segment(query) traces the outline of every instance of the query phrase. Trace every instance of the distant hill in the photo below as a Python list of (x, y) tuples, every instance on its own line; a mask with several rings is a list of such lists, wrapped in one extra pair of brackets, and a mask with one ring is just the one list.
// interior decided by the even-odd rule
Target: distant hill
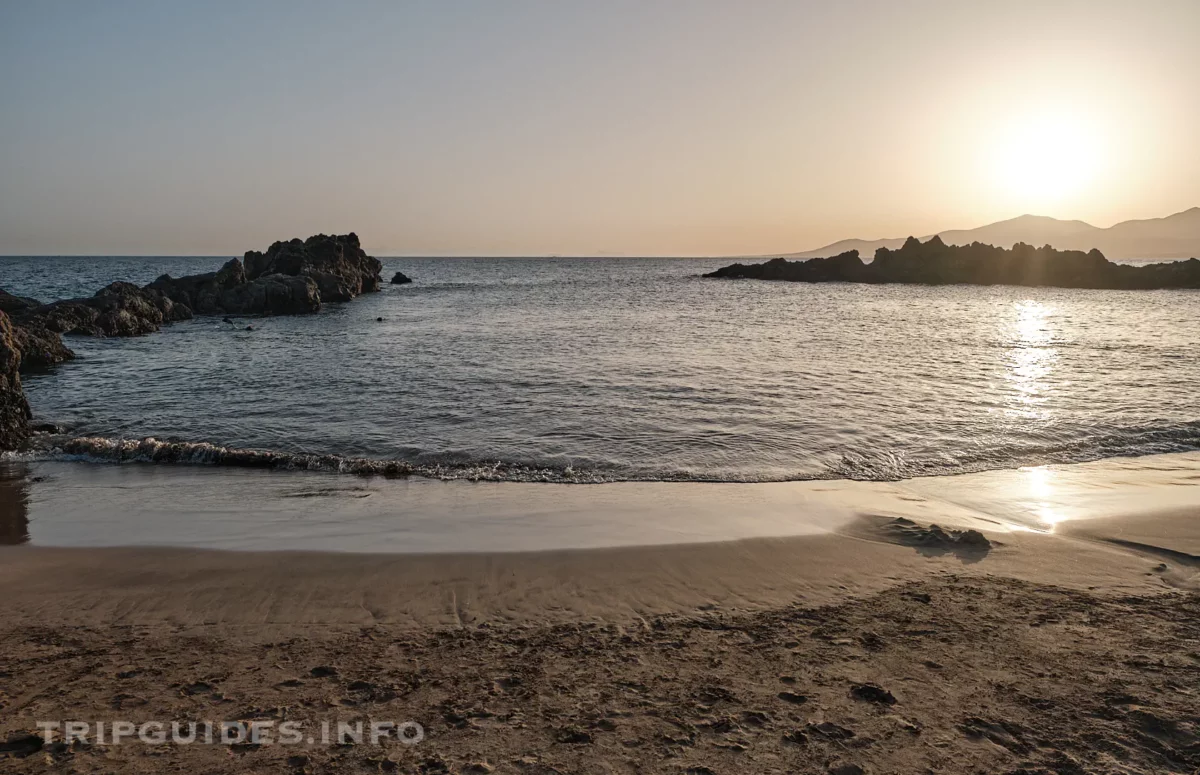
[[(1200, 257), (1200, 207), (1196, 207), (1164, 218), (1125, 221), (1108, 228), (1099, 228), (1078, 220), (1066, 221), (1043, 216), (1026, 215), (973, 229), (944, 231), (937, 234), (947, 245), (965, 245), (976, 242), (1008, 248), (1020, 241), (1038, 247), (1048, 244), (1060, 250), (1090, 250), (1097, 247), (1110, 260), (1149, 259), (1174, 259)], [(871, 240), (848, 239), (815, 250), (781, 255), (787, 258), (807, 258), (831, 256), (856, 249), (868, 261), (880, 246), (895, 250), (904, 244), (905, 237), (893, 239)], [(934, 235), (920, 237), (925, 242)]]

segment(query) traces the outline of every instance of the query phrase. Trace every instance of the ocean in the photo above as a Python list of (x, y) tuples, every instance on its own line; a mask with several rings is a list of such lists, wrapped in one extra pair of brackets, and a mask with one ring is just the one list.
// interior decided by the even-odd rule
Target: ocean
[[(401, 270), (415, 280), (308, 316), (240, 320), (195, 319), (138, 339), (68, 338), (79, 360), (24, 380), (37, 419), (65, 424), (75, 436), (166, 439), (320, 456), (324, 468), (358, 460), (405, 461), (430, 478), (561, 482), (668, 481), (758, 482), (840, 478), (887, 480), (1200, 449), (1200, 293), (1193, 291), (1104, 291), (1018, 287), (821, 285), (702, 279), (699, 275), (729, 262), (721, 259), (449, 259), (383, 258), (385, 279)], [(165, 272), (178, 275), (215, 270), (226, 258), (0, 257), (0, 288), (45, 300), (90, 294), (114, 279), (146, 283)], [(34, 460), (66, 457), (50, 447), (32, 452)]]

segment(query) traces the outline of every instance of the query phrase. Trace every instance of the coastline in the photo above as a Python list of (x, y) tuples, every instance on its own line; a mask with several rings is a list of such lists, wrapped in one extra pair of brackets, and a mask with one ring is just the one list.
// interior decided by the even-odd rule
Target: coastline
[[(0, 658), (5, 716), (0, 728), (19, 771), (101, 766), (126, 772), (156, 772), (167, 766), (221, 772), (762, 772), (986, 771), (990, 772), (1165, 771), (1200, 764), (1193, 696), (1185, 688), (1200, 668), (1197, 452), (894, 483), (824, 482), (736, 485), (660, 483), (588, 486), (384, 480), (305, 473), (83, 464), (27, 464), (21, 488), (0, 487), (0, 509), (22, 500), (35, 545), (0, 547)], [(113, 494), (177, 493), (146, 511), (161, 520), (194, 520), (187, 479), (198, 477), (204, 490), (224, 481), (232, 501), (257, 488), (263, 501), (328, 505), (348, 532), (345, 505), (389, 501), (444, 521), (473, 503), (486, 505), (467, 520), (476, 528), (508, 522), (525, 502), (525, 529), (542, 536), (556, 509), (582, 521), (604, 514), (631, 526), (657, 512), (668, 525), (693, 512), (700, 521), (760, 509), (759, 533), (790, 525), (792, 535), (742, 537), (640, 545), (512, 551), (226, 551), (191, 547), (38, 545), (38, 521), (73, 498), (78, 505), (105, 503), (113, 509)], [(44, 745), (29, 737), (39, 719), (199, 719), (318, 724), (368, 719), (415, 720), (427, 735), (418, 745), (154, 745)], [(981, 530), (988, 544), (928, 540), (929, 523)], [(271, 481), (302, 493), (336, 493), (284, 499)]]
[(864, 515), (904, 518), (920, 523), (1006, 533), (1017, 531), (1060, 532), (1103, 518), (1125, 519), (1182, 510), (1200, 503), (1200, 452), (1183, 452), (889, 481), (829, 480), (747, 483), (689, 482), (616, 482), (581, 486), (557, 483), (370, 477), (322, 472), (130, 463), (0, 460), (0, 535), (7, 544), (25, 541), (48, 547), (162, 546), (253, 551), (293, 550), (380, 553), (484, 553), (680, 544), (837, 533)]
[[(833, 605), (898, 586), (953, 574), (965, 578), (1008, 578), (1078, 590), (1103, 590), (1104, 594), (1147, 595), (1200, 590), (1195, 557), (1156, 571), (1162, 561), (1155, 553), (1080, 534), (1069, 537), (1029, 533), (989, 534), (994, 546), (983, 556), (893, 544), (866, 519), (847, 533), (668, 545), (523, 552), (436, 554), (374, 554), (315, 552), (236, 552), (155, 547), (70, 548), (0, 547), (0, 582), (9, 594), (0, 604), (0, 616), (13, 627), (56, 624), (67, 626), (238, 626), (284, 632), (313, 625), (364, 626), (383, 624), (404, 629), (512, 624), (549, 626), (566, 622), (631, 623), (649, 617), (712, 610), (755, 612), (791, 605)], [(1194, 511), (1156, 516), (1150, 522), (1155, 542), (1170, 544), (1174, 527), (1198, 516)]]

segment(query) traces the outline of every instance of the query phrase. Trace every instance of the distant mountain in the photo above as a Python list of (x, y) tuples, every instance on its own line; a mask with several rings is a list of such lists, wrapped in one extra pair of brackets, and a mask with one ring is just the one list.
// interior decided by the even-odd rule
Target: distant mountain
[[(1060, 250), (1089, 250), (1096, 247), (1110, 260), (1147, 259), (1174, 259), (1200, 257), (1200, 207), (1196, 207), (1164, 218), (1125, 221), (1108, 228), (1099, 228), (1078, 220), (1066, 221), (1043, 216), (1026, 215), (973, 229), (944, 231), (937, 234), (946, 244), (965, 245), (976, 242), (1007, 248), (1020, 241), (1038, 247), (1048, 244)], [(832, 256), (855, 248), (868, 261), (879, 247), (898, 249), (906, 240), (902, 238), (871, 240), (848, 239), (814, 250), (782, 255), (787, 258), (806, 258)], [(925, 242), (934, 234), (919, 238)]]

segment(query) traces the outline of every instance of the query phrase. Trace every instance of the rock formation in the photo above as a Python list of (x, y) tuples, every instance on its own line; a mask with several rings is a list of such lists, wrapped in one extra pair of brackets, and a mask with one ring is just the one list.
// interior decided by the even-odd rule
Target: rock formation
[(61, 334), (71, 333), (94, 336), (135, 336), (157, 331), (162, 324), (192, 318), (191, 310), (184, 305), (178, 305), (158, 291), (125, 282), (114, 282), (99, 291), (92, 297), (64, 300), (29, 309), (15, 317), (19, 325), (40, 324), (49, 330)]
[(298, 239), (275, 243), (264, 253), (249, 250), (243, 260), (233, 259), (216, 272), (177, 278), (164, 275), (147, 286), (176, 302), (187, 306), (197, 315), (285, 315), (317, 312), (323, 302), (347, 301), (362, 293), (378, 291), (381, 283), (382, 264), (362, 250), (357, 236), (353, 233), (342, 236), (316, 235), (302, 241)]
[(12, 449), (29, 436), (29, 408), (22, 391), (18, 372), (40, 371), (76, 357), (61, 339), (64, 334), (106, 337), (142, 335), (156, 331), (163, 325), (201, 315), (290, 315), (316, 312), (324, 301), (347, 301), (362, 293), (380, 290), (382, 263), (363, 252), (356, 234), (339, 236), (320, 235), (273, 244), (266, 252), (248, 251), (243, 260), (232, 259), (215, 272), (176, 278), (164, 275), (143, 288), (127, 282), (114, 282), (90, 297), (65, 300), (44, 304), (35, 299), (12, 295), (0, 289), (0, 449)]
[(189, 319), (195, 315), (290, 315), (319, 311), (322, 301), (343, 301), (380, 288), (382, 264), (362, 250), (354, 233), (343, 236), (316, 235), (304, 241), (277, 242), (264, 254), (253, 251), (246, 253), (246, 264), (235, 257), (215, 272), (176, 278), (164, 275), (143, 288), (127, 282), (114, 282), (91, 297), (64, 300), (46, 304), (30, 298), (15, 296), (0, 289), (0, 310), (8, 313), (14, 325), (13, 337), (23, 355), (22, 370), (40, 370), (75, 357), (62, 341), (60, 334), (99, 336), (136, 336), (157, 331), (163, 324)]
[(412, 280), (402, 272), (396, 272), (391, 279), (390, 283), (394, 285), (403, 284), (408, 284), (412, 282)]
[(0, 312), (6, 312), (10, 317), (24, 312), (27, 310), (41, 306), (41, 302), (35, 299), (26, 297), (14, 296), (0, 288)]
[(46, 371), (51, 367), (75, 358), (74, 352), (64, 343), (60, 334), (47, 328), (44, 324), (37, 321), (22, 321), (18, 324), (14, 322), (13, 333), (15, 342), (21, 353), (21, 371), (25, 373)]
[(21, 353), (15, 340), (14, 329), (6, 312), (0, 310), (0, 449), (14, 449), (26, 440), (29, 434), (29, 423), (31, 412), (22, 390), (19, 372), (21, 361)]
[(964, 246), (948, 246), (935, 236), (923, 244), (911, 236), (898, 250), (879, 248), (873, 262), (866, 264), (855, 249), (832, 257), (793, 261), (778, 258), (759, 264), (734, 264), (704, 275), (715, 278), (743, 278), (808, 282), (1010, 285), (1105, 289), (1139, 289), (1200, 288), (1200, 259), (1137, 266), (1111, 263), (1098, 251), (1058, 251), (1048, 245), (1039, 249), (1019, 242), (1009, 250), (979, 243)]
[(39, 371), (74, 358), (73, 352), (62, 342), (61, 334), (72, 334), (95, 336), (133, 336), (157, 331), (162, 324), (192, 317), (190, 309), (173, 301), (154, 290), (140, 288), (130, 283), (114, 282), (91, 297), (72, 299), (43, 304), (33, 299), (18, 297), (0, 291), (0, 303), (9, 314), (13, 330), (12, 337), (21, 355), (21, 371)]
[(272, 275), (282, 275), (308, 277), (316, 283), (322, 301), (348, 301), (363, 293), (379, 291), (381, 281), (382, 263), (362, 251), (357, 234), (352, 233), (342, 236), (315, 235), (303, 241), (296, 239), (286, 242), (275, 242), (265, 254), (254, 251), (246, 252), (244, 259), (247, 280), (254, 281)]
[(146, 287), (160, 292), (165, 296), (201, 315), (285, 315), (313, 313), (321, 308), (321, 296), (316, 283), (310, 277), (273, 274), (260, 277), (252, 281), (248, 280), (242, 261), (236, 258), (229, 261), (216, 272), (188, 276), (176, 279), (164, 274)]

